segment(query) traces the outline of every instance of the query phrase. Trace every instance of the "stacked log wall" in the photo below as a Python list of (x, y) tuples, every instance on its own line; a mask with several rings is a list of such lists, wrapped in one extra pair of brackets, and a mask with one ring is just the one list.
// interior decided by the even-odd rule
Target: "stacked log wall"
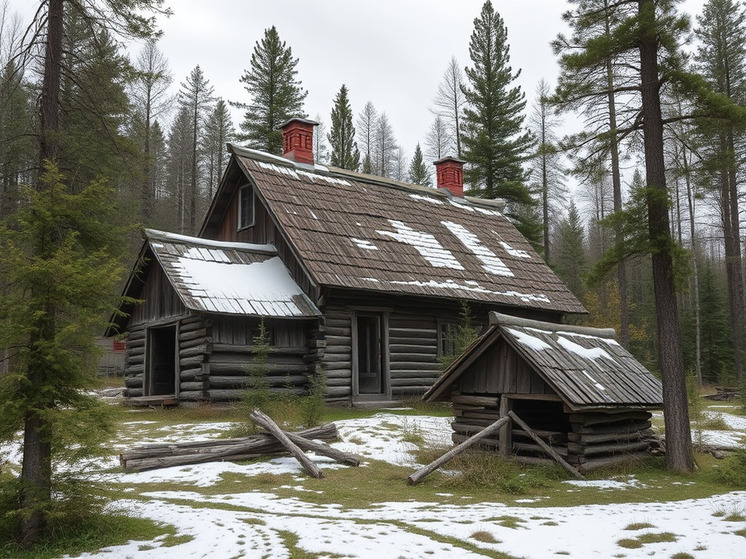
[(269, 353), (262, 355), (258, 352), (253, 338), (260, 322), (255, 319), (221, 317), (215, 319), (208, 363), (209, 373), (206, 395), (211, 401), (218, 402), (240, 400), (247, 389), (256, 384), (255, 375), (262, 374), (261, 382), (273, 393), (288, 392), (295, 394), (303, 394), (307, 391), (308, 377), (314, 370), (313, 359), (309, 360), (308, 334), (309, 324), (304, 321), (265, 321), (265, 327), (272, 330), (274, 335)]
[(144, 324), (140, 324), (130, 328), (126, 341), (124, 373), (125, 392), (124, 393), (125, 397), (138, 397), (144, 395), (144, 387), (145, 351), (147, 330)]
[(320, 356), (320, 364), (324, 371), (326, 379), (326, 398), (328, 402), (343, 401), (349, 401), (352, 397), (352, 310), (339, 306), (328, 306), (325, 310), (323, 324), (320, 329), (317, 339), (321, 340), (323, 335), (324, 348), (323, 355)]
[(179, 321), (178, 328), (179, 368), (178, 372), (179, 380), (178, 399), (188, 401), (203, 401), (208, 399), (209, 380), (211, 372), (209, 362), (209, 357), (212, 350), (212, 320), (199, 315), (192, 315)]
[(636, 457), (644, 457), (649, 455), (649, 443), (647, 439), (651, 434), (651, 412), (638, 409), (616, 409), (614, 410), (603, 410), (568, 414), (572, 427), (568, 435), (569, 462), (575, 466), (582, 472), (626, 461)]
[[(421, 395), (434, 383), (442, 371), (442, 367), (438, 359), (438, 317), (406, 313), (392, 312), (389, 318), (389, 356), (392, 398), (398, 399)], [(456, 321), (458, 317), (448, 316), (445, 317)]]

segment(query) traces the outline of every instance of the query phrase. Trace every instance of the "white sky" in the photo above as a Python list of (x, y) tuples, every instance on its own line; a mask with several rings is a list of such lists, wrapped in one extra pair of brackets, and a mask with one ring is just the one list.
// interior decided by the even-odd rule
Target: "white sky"
[[(200, 65), (216, 94), (227, 100), (247, 102), (249, 98), (239, 79), (249, 65), (254, 46), (263, 36), (265, 30), (273, 25), (298, 59), (298, 77), (309, 93), (304, 107), (310, 118), (319, 116), (328, 127), (334, 97), (343, 83), (348, 86), (353, 111), (356, 116), (368, 100), (381, 112), (386, 112), (398, 142), (410, 157), (417, 142), (424, 144), (424, 136), (433, 119), (430, 109), (437, 87), (452, 56), (456, 57), (461, 67), (469, 65), (468, 46), (474, 20), (480, 13), (484, 0), (282, 0), (167, 0), (175, 14), (161, 24), (164, 34), (159, 46), (169, 61), (174, 79), (174, 91), (196, 65)], [(493, 6), (506, 22), (513, 70), (522, 70), (519, 82), (531, 105), (538, 81), (543, 78), (554, 84), (558, 71), (549, 43), (564, 27), (560, 16), (570, 5), (560, 0), (493, 0)], [(10, 7), (28, 16), (39, 0), (10, 0)], [(686, 0), (681, 4), (686, 10), (699, 12), (705, 0)], [(234, 120), (237, 127), (241, 113), (234, 113)]]

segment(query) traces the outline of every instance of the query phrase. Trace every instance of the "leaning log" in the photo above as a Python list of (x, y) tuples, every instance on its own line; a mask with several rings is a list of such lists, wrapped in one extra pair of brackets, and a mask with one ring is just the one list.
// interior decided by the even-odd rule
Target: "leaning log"
[(271, 433), (298, 461), (305, 470), (314, 478), (322, 478), (323, 474), (319, 468), (311, 461), (297, 445), (290, 440), (290, 439), (271, 418), (256, 408), (249, 416), (253, 422)]
[(415, 472), (408, 477), (408, 485), (414, 485), (419, 483), (422, 479), (478, 442), (482, 439), (499, 430), (508, 421), (508, 417), (503, 417), (482, 430), (446, 453), (428, 465)]
[(511, 410), (508, 412), (508, 416), (520, 426), (543, 450), (566, 470), (578, 479), (584, 479), (583, 475), (568, 463), (556, 452), (548, 445), (539, 436), (535, 434), (533, 430)]

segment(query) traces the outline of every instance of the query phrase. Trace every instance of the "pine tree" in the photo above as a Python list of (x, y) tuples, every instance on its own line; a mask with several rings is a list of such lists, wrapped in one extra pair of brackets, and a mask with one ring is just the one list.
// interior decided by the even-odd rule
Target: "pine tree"
[(360, 155), (355, 138), (355, 128), (352, 121), (352, 112), (349, 101), (347, 88), (343, 83), (335, 99), (331, 114), (331, 129), (328, 135), (328, 140), (331, 146), (331, 165), (342, 168), (357, 171), (360, 165)]
[(58, 512), (54, 502), (55, 484), (53, 461), (64, 456), (68, 459), (88, 455), (106, 433), (106, 407), (84, 391), (95, 383), (97, 371), (90, 355), (95, 353), (94, 336), (103, 330), (105, 319), (115, 308), (113, 293), (121, 275), (122, 230), (114, 225), (117, 213), (112, 201), (117, 197), (103, 182), (92, 183), (77, 194), (72, 194), (51, 162), (41, 180), (41, 192), (26, 188), (24, 205), (0, 227), (0, 280), (4, 286), (0, 293), (0, 348), (15, 348), (9, 373), (0, 377), (0, 440), (10, 440), (20, 428), (24, 428), (24, 451), (19, 498), (22, 544), (31, 545)]
[(226, 149), (226, 143), (233, 141), (235, 132), (228, 106), (222, 98), (218, 98), (212, 111), (209, 115), (205, 127), (205, 133), (202, 140), (202, 150), (205, 157), (205, 163), (207, 174), (207, 190), (206, 194), (208, 202), (211, 201), (223, 174), (228, 158), (228, 153)]
[[(746, 136), (731, 123), (719, 119), (700, 122), (699, 130), (708, 148), (700, 150), (700, 155), (705, 156), (712, 184), (717, 185), (719, 206), (724, 239), (729, 314), (734, 354), (734, 365), (737, 377), (742, 378), (746, 359), (746, 299), (744, 291), (743, 261), (741, 251), (739, 187), (745, 160), (739, 156), (746, 148)], [(730, 0), (709, 0), (704, 7), (696, 33), (700, 43), (697, 53), (698, 69), (713, 90), (742, 105), (746, 105), (746, 9), (741, 3)]]
[(201, 137), (207, 115), (212, 110), (214, 89), (209, 83), (198, 64), (182, 84), (179, 94), (179, 103), (181, 108), (188, 110), (190, 117), (190, 127), (192, 138), (190, 159), (191, 169), (188, 196), (187, 214), (188, 234), (195, 234), (197, 230), (197, 222), (198, 204), (200, 200), (201, 191), (199, 183), (201, 162), (198, 147), (198, 138)]
[(559, 277), (576, 297), (582, 298), (584, 294), (584, 276), (587, 272), (587, 261), (585, 243), (585, 234), (577, 207), (571, 201), (567, 218), (563, 219), (559, 225), (557, 232), (555, 263), (555, 270)]
[(409, 169), (409, 182), (413, 184), (429, 187), (431, 186), (431, 179), (427, 167), (424, 162), (419, 142), (416, 146), (415, 150)]
[(239, 126), (243, 133), (242, 139), (247, 140), (251, 147), (280, 155), (282, 151), (282, 136), (279, 127), (290, 118), (306, 116), (303, 110), (303, 104), (307, 94), (296, 77), (298, 59), (293, 57), (291, 48), (281, 41), (277, 29), (273, 26), (266, 30), (262, 39), (256, 43), (251, 58), (250, 69), (246, 71), (240, 79), (251, 98), (251, 103), (233, 103), (237, 107), (246, 109), (244, 120)]
[(467, 84), (462, 88), (467, 105), (464, 111), (463, 129), (464, 159), (469, 163), (466, 176), (478, 195), (487, 198), (503, 198), (510, 204), (534, 204), (526, 184), (527, 173), (521, 166), (534, 142), (532, 136), (523, 130), (525, 97), (519, 86), (514, 84), (521, 71), (513, 73), (510, 60), (507, 30), (500, 15), (494, 11), (491, 1), (487, 0), (483, 6), (480, 17), (474, 20), (474, 30), (471, 36), (469, 49), (472, 66), (465, 69)]

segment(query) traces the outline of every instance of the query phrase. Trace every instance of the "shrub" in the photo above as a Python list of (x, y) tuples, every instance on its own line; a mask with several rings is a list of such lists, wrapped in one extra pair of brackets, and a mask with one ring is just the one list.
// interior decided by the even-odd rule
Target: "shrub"
[(715, 474), (717, 481), (731, 487), (742, 488), (746, 488), (746, 449), (739, 449), (729, 456), (719, 464)]

